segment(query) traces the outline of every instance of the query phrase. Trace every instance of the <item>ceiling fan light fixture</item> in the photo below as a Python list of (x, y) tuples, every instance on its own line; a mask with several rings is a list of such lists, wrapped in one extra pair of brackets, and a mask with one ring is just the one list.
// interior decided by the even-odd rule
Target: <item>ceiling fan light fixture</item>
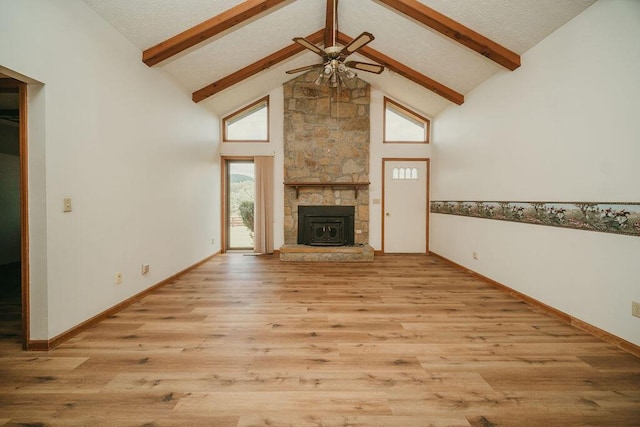
[(322, 49), (315, 45), (305, 38), (299, 37), (292, 38), (297, 43), (306, 49), (322, 57), (323, 61), (321, 64), (311, 65), (294, 69), (286, 72), (289, 74), (315, 69), (320, 69), (320, 73), (314, 80), (314, 85), (321, 86), (325, 79), (330, 87), (334, 88), (343, 85), (353, 86), (354, 79), (357, 75), (354, 69), (372, 73), (379, 74), (384, 70), (384, 66), (356, 61), (345, 61), (347, 57), (374, 40), (374, 35), (368, 32), (364, 32), (343, 47), (336, 46), (337, 24), (337, 4), (338, 0), (332, 0), (333, 8), (333, 40), (329, 41), (325, 40), (325, 44), (332, 44)]
[(351, 85), (348, 83), (352, 80), (350, 79), (345, 79), (346, 75), (342, 74), (339, 74), (338, 77), (340, 85), (341, 85), (345, 87), (351, 88)]

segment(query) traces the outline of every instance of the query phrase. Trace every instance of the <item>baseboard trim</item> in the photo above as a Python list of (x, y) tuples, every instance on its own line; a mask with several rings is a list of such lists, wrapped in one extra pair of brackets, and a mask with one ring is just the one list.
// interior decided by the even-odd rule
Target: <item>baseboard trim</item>
[(430, 252), (429, 255), (433, 256), (456, 268), (461, 270), (530, 305), (534, 306), (566, 323), (592, 335), (640, 358), (640, 346), (630, 342), (561, 311), (538, 300), (520, 292), (455, 262), (445, 257), (434, 252)]
[(219, 251), (155, 284), (141, 292), (104, 311), (49, 340), (28, 340), (26, 347), (26, 351), (49, 351), (89, 328), (95, 325), (135, 303), (152, 293), (165, 286), (172, 281), (205, 263), (221, 253)]

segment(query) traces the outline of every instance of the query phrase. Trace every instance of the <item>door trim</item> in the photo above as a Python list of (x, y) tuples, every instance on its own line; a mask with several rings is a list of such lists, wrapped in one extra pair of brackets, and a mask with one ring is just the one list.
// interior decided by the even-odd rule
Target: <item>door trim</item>
[(21, 265), (22, 319), (23, 349), (27, 350), (30, 339), (30, 288), (29, 265), (29, 250), (28, 183), (28, 128), (27, 124), (28, 114), (28, 86), (24, 83), (19, 83), (19, 135), (20, 157), (20, 193), (21, 251)]
[(0, 81), (0, 87), (16, 90), (18, 94), (19, 134), (19, 176), (20, 198), (19, 202), (20, 208), (20, 230), (21, 236), (20, 240), (21, 278), (21, 309), (22, 331), (22, 348), (29, 351), (30, 335), (30, 312), (29, 295), (30, 297), (29, 258), (28, 183), (28, 96), (28, 84), (11, 77)]
[(430, 158), (382, 158), (382, 190), (381, 213), (381, 248), (383, 255), (385, 252), (385, 192), (386, 170), (386, 162), (397, 161), (402, 161), (425, 162), (427, 170), (426, 183), (426, 213), (425, 217), (426, 223), (425, 255), (429, 253), (429, 209), (430, 203), (429, 199), (430, 177)]

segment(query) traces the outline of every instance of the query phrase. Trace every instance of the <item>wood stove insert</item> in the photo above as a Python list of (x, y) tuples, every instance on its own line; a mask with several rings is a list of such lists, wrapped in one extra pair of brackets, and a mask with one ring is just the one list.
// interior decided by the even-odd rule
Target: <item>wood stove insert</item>
[(298, 206), (298, 244), (317, 246), (354, 246), (354, 226), (355, 206)]

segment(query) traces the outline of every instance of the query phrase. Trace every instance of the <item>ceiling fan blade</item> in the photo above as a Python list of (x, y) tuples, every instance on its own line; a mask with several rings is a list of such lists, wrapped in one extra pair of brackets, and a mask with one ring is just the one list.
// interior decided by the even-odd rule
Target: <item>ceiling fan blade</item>
[(315, 45), (304, 38), (300, 37), (294, 37), (293, 41), (301, 45), (307, 49), (323, 57), (324, 57), (325, 53), (324, 51)]
[(368, 72), (378, 74), (382, 73), (384, 71), (384, 67), (377, 64), (367, 63), (356, 61), (349, 61), (345, 63), (346, 67), (353, 68), (359, 70)]
[(373, 40), (374, 40), (374, 35), (368, 32), (364, 32), (354, 39), (347, 45), (343, 48), (340, 54), (343, 58), (349, 55), (367, 44)]
[(315, 65), (310, 65), (301, 67), (294, 69), (286, 71), (287, 74), (293, 74), (298, 73), (300, 72), (323, 67), (323, 65), (321, 64), (313, 64)]

